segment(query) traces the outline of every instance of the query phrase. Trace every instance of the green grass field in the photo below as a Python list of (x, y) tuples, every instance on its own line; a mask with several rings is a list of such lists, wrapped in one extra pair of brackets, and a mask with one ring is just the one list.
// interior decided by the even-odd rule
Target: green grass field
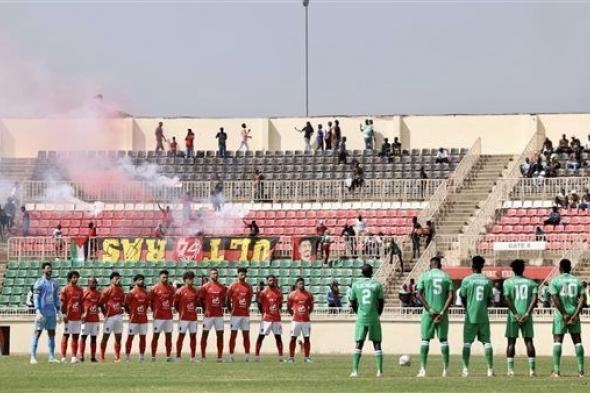
[(110, 362), (102, 364), (50, 365), (41, 357), (39, 365), (31, 366), (25, 357), (0, 357), (0, 391), (7, 392), (135, 392), (254, 392), (258, 393), (279, 391), (315, 393), (324, 392), (453, 392), (570, 392), (581, 392), (590, 390), (590, 378), (581, 379), (577, 377), (574, 358), (563, 358), (562, 363), (562, 379), (550, 380), (551, 358), (538, 358), (538, 378), (529, 378), (526, 358), (517, 358), (516, 367), (517, 377), (506, 378), (504, 357), (496, 357), (496, 369), (498, 376), (494, 378), (486, 378), (483, 358), (473, 357), (470, 378), (459, 378), (460, 357), (453, 357), (451, 367), (452, 377), (440, 378), (441, 365), (440, 358), (432, 356), (429, 363), (429, 376), (425, 379), (415, 379), (417, 368), (415, 355), (411, 367), (401, 367), (396, 364), (398, 356), (387, 356), (385, 360), (385, 377), (381, 379), (374, 378), (374, 360), (371, 352), (366, 352), (361, 365), (361, 376), (353, 381), (348, 377), (350, 370), (350, 358), (345, 356), (318, 356), (312, 365), (302, 364), (300, 357), (297, 364), (279, 364), (274, 357), (268, 356), (260, 363), (245, 363), (239, 360), (232, 364), (218, 364), (211, 362), (192, 364), (187, 361), (177, 364), (169, 364), (162, 361), (140, 364), (136, 361), (118, 364)]

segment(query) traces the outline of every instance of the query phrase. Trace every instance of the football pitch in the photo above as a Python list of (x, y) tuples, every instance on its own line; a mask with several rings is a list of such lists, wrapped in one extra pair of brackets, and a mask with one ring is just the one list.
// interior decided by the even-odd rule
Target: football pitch
[(30, 366), (26, 357), (0, 357), (0, 390), (4, 392), (135, 392), (276, 392), (280, 391), (313, 393), (326, 392), (470, 392), (569, 392), (590, 390), (590, 378), (579, 379), (576, 372), (575, 357), (562, 358), (562, 378), (555, 380), (548, 378), (552, 363), (550, 358), (538, 358), (537, 363), (538, 378), (529, 378), (527, 361), (524, 357), (516, 359), (516, 376), (512, 378), (505, 377), (505, 358), (496, 357), (496, 378), (485, 377), (486, 368), (482, 357), (472, 357), (469, 378), (459, 377), (461, 361), (457, 355), (451, 359), (451, 377), (440, 378), (441, 364), (440, 357), (431, 356), (429, 363), (429, 377), (422, 379), (415, 378), (417, 367), (415, 355), (411, 367), (400, 367), (397, 363), (398, 356), (385, 356), (385, 378), (375, 379), (375, 367), (372, 352), (366, 352), (361, 362), (360, 377), (356, 379), (349, 379), (351, 360), (349, 356), (317, 356), (314, 364), (303, 364), (300, 357), (296, 364), (279, 364), (275, 357), (268, 356), (259, 363), (244, 363), (241, 358), (234, 363), (217, 364), (213, 361), (193, 364), (184, 359), (181, 363), (173, 364), (166, 363), (161, 359), (154, 363), (148, 362), (140, 364), (135, 360), (118, 364), (108, 361), (103, 364), (84, 363), (79, 365), (61, 364), (48, 364), (43, 357), (37, 366)]

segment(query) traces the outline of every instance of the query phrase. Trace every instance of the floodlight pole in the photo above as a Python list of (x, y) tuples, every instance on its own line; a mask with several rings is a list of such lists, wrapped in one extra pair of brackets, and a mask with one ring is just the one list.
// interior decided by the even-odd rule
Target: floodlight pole
[(309, 0), (303, 0), (303, 5), (305, 9), (305, 116), (309, 118), (309, 50), (308, 17), (308, 12)]

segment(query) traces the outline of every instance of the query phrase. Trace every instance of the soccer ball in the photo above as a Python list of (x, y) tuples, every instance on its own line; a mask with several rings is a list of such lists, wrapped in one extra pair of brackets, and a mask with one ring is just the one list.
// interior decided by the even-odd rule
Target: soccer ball
[(409, 367), (411, 364), (411, 359), (409, 355), (401, 355), (399, 359), (399, 365), (403, 367)]

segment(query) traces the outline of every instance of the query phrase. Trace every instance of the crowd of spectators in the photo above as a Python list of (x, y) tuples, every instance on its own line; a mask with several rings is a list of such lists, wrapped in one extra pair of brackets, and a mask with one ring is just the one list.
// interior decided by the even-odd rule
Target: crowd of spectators
[[(589, 166), (590, 160), (584, 157), (582, 153), (590, 153), (590, 134), (585, 145), (582, 145), (581, 141), (573, 135), (569, 140), (564, 133), (556, 148), (549, 138), (545, 139), (541, 152), (531, 160), (530, 158), (526, 158), (520, 169), (523, 177), (532, 178), (545, 178), (556, 177), (560, 169), (572, 170), (573, 171)], [(562, 166), (560, 159), (563, 154), (567, 156), (564, 169)]]

